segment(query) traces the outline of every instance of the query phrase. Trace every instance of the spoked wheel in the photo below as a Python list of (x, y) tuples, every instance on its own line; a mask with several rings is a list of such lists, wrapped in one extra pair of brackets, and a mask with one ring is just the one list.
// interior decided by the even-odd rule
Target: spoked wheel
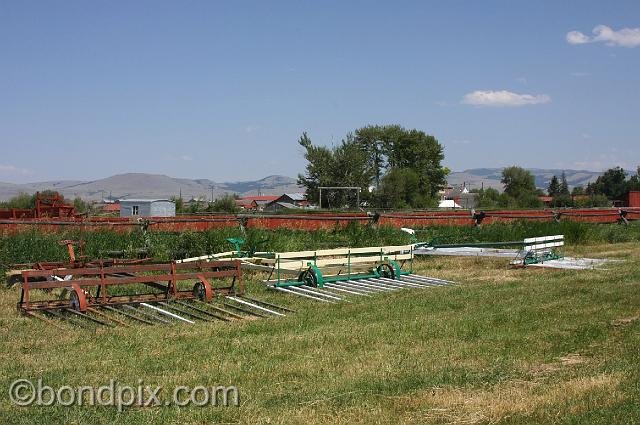
[(377, 271), (381, 277), (387, 278), (390, 279), (394, 279), (396, 278), (395, 273), (393, 267), (389, 264), (382, 264), (377, 267)]
[(86, 311), (88, 306), (87, 297), (89, 293), (83, 290), (80, 286), (76, 285), (72, 285), (69, 289), (69, 304), (72, 309), (83, 312)]
[(201, 282), (196, 282), (194, 285), (192, 292), (194, 297), (199, 300), (201, 301), (205, 301), (206, 296), (205, 287), (203, 283)]
[(213, 294), (212, 290), (210, 286), (201, 281), (197, 281), (194, 285), (192, 292), (195, 299), (205, 302), (210, 302), (212, 298)]
[(310, 270), (306, 270), (299, 274), (298, 281), (303, 282), (306, 286), (316, 287), (318, 283), (317, 278), (314, 273)]
[(73, 291), (69, 291), (69, 293), (70, 307), (75, 310), (78, 311), (80, 310), (80, 302), (78, 294), (75, 291), (71, 290)]

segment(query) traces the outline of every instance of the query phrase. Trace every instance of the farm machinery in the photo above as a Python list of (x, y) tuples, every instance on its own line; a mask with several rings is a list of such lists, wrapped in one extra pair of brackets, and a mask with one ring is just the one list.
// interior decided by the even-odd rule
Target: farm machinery
[(153, 263), (149, 258), (125, 259), (87, 260), (84, 255), (76, 255), (76, 248), (82, 248), (82, 244), (74, 241), (62, 241), (69, 253), (69, 261), (25, 264), (14, 265), (8, 276), (14, 280), (19, 277), (21, 283), (20, 296), (17, 307), (23, 314), (41, 319), (55, 325), (51, 318), (63, 319), (82, 327), (88, 324), (109, 326), (126, 325), (126, 320), (146, 324), (171, 324), (176, 321), (194, 324), (196, 319), (206, 321), (266, 317), (270, 315), (281, 316), (292, 310), (246, 296), (240, 260)]
[(224, 259), (239, 259), (244, 269), (268, 272), (268, 278), (262, 282), (270, 289), (326, 302), (339, 301), (350, 295), (366, 295), (406, 288), (421, 288), (448, 285), (454, 282), (413, 274), (414, 245), (350, 248), (281, 252), (258, 251), (253, 247), (247, 251), (242, 250), (243, 241), (238, 239), (228, 240), (237, 250), (182, 260), (183, 262), (196, 261), (212, 261)]

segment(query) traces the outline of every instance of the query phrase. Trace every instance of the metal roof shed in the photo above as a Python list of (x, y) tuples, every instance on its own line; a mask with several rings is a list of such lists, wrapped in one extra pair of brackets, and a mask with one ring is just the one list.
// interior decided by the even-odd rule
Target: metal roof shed
[(176, 215), (174, 201), (167, 199), (120, 199), (120, 216), (123, 217), (139, 216), (146, 217), (171, 217)]

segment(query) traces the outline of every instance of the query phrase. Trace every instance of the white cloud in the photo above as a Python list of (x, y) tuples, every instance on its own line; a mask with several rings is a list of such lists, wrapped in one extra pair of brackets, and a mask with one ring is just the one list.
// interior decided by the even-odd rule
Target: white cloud
[(640, 46), (640, 28), (623, 28), (617, 31), (605, 25), (598, 25), (592, 30), (593, 35), (589, 36), (579, 31), (571, 31), (567, 33), (566, 38), (567, 42), (571, 44), (582, 44), (599, 42), (603, 42), (610, 46), (615, 46), (631, 48)]
[(519, 106), (541, 104), (550, 102), (551, 100), (550, 96), (543, 94), (539, 95), (521, 94), (514, 93), (506, 90), (494, 91), (485, 91), (479, 90), (466, 94), (462, 100), (462, 103), (471, 105), (482, 106)]
[(574, 72), (570, 74), (572, 75), (571, 76), (578, 78), (590, 76), (590, 73), (584, 72)]
[(571, 44), (583, 44), (588, 43), (590, 42), (590, 38), (586, 35), (578, 31), (569, 31), (571, 32), (567, 33), (566, 38), (567, 42)]
[(6, 175), (32, 175), (33, 171), (28, 169), (17, 167), (13, 165), (7, 164), (0, 164), (0, 173)]
[(179, 155), (168, 155), (167, 154), (166, 159), (173, 161), (191, 161), (194, 159), (190, 156), (185, 154), (181, 154)]

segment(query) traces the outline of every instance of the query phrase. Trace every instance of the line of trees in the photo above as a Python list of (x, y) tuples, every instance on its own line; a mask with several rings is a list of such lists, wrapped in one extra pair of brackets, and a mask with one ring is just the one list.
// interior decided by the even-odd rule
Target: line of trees
[[(307, 161), (306, 172), (298, 176), (298, 184), (305, 187), (308, 201), (319, 203), (320, 187), (347, 186), (360, 188), (360, 200), (363, 205), (389, 209), (424, 208), (437, 206), (437, 193), (446, 183), (446, 175), (450, 171), (441, 165), (444, 156), (442, 147), (435, 137), (415, 129), (409, 130), (397, 125), (367, 126), (350, 133), (336, 146), (330, 147), (314, 145), (306, 132), (299, 138), (298, 143), (304, 150), (304, 156)], [(337, 208), (353, 205), (354, 192), (328, 190), (322, 192), (322, 205)]]
[(502, 170), (501, 182), (504, 186), (504, 191), (501, 193), (497, 190), (493, 188), (474, 190), (471, 191), (477, 193), (476, 204), (477, 208), (504, 208), (508, 209), (525, 208), (540, 208), (543, 204), (539, 197), (544, 193), (535, 186), (535, 179), (532, 173), (521, 167), (513, 165)]
[[(604, 207), (611, 206), (614, 201), (624, 201), (629, 191), (640, 190), (640, 166), (635, 174), (628, 177), (626, 172), (619, 166), (606, 171), (593, 182), (588, 184), (586, 189), (578, 185), (570, 190), (564, 171), (560, 177), (554, 175), (551, 179), (547, 188), (547, 195), (553, 198), (550, 206), (559, 207)], [(520, 208), (538, 208), (543, 206), (540, 196), (546, 195), (541, 189), (536, 188), (534, 176), (528, 171), (518, 166), (514, 166), (503, 169), (501, 182), (505, 185), (502, 193), (492, 188), (471, 191), (478, 194), (476, 204), (477, 208), (505, 208), (509, 209)]]

